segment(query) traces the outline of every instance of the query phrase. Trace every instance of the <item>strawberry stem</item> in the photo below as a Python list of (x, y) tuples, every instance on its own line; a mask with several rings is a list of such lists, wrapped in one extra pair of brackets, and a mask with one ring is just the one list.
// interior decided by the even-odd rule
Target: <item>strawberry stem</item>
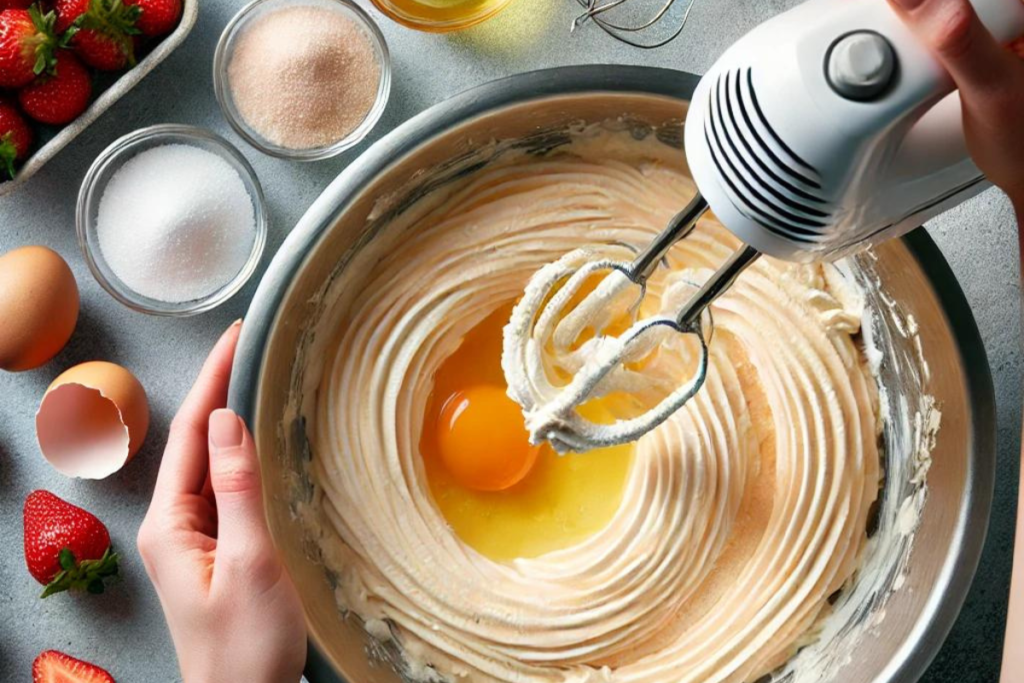
[(0, 137), (0, 166), (4, 170), (12, 180), (15, 176), (15, 169), (14, 164), (18, 156), (18, 152), (13, 139), (13, 133), (9, 132)]
[(132, 36), (142, 33), (135, 25), (142, 12), (142, 8), (137, 5), (125, 5), (122, 0), (90, 0), (89, 9), (78, 17), (69, 30), (65, 40), (69, 40), (77, 31), (85, 29), (95, 31), (105, 36), (119, 46), (131, 66), (135, 65), (134, 44)]
[(55, 49), (59, 46), (55, 35), (56, 13), (52, 10), (44, 14), (38, 4), (33, 4), (28, 10), (31, 19), (36, 29), (36, 33), (31, 40), (34, 45), (34, 50), (36, 59), (33, 70), (37, 76), (45, 72), (51, 74), (55, 73), (56, 63)]
[(104, 580), (118, 575), (118, 555), (109, 546), (100, 559), (77, 561), (72, 551), (68, 548), (63, 548), (58, 555), (58, 559), (61, 569), (45, 588), (40, 597), (45, 598), (57, 593), (67, 591), (84, 591), (94, 594), (104, 593), (105, 585)]

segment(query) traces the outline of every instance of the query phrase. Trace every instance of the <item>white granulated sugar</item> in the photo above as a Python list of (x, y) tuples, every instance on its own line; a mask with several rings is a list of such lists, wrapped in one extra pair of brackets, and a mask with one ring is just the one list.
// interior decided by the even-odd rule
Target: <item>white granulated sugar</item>
[(141, 295), (165, 302), (186, 302), (207, 296), (228, 283), (242, 268), (250, 255), (256, 235), (255, 211), (252, 200), (240, 175), (228, 162), (212, 152), (188, 145), (176, 144), (151, 148), (130, 159), (111, 178), (100, 201), (97, 220), (97, 233), (102, 256), (118, 278), (130, 288)]
[(292, 149), (310, 149), (329, 146), (348, 136), (364, 120), (376, 101), (382, 71), (374, 47), (364, 29), (342, 11), (324, 7), (298, 5), (272, 11), (255, 19), (239, 34), (228, 65), (228, 81), (232, 99), (242, 119), (265, 139), (279, 146)]

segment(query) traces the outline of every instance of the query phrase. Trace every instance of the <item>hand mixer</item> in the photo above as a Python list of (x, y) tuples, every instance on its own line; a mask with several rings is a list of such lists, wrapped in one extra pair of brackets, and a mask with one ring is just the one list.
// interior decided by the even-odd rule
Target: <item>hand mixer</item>
[[(699, 193), (646, 250), (630, 262), (598, 258), (588, 251), (577, 251), (537, 271), (505, 330), (502, 362), (511, 397), (521, 405), (533, 442), (548, 441), (561, 453), (634, 441), (667, 419), (701, 388), (707, 372), (707, 349), (700, 315), (761, 253), (798, 263), (832, 260), (904, 233), (989, 186), (966, 152), (959, 95), (950, 77), (884, 0), (811, 0), (757, 27), (727, 50), (702, 79), (694, 94), (685, 123), (685, 146), (689, 167)], [(604, 333), (613, 303), (631, 298), (634, 311), (644, 295), (646, 281), (671, 246), (689, 233), (708, 207), (743, 244), (690, 298), (676, 314), (641, 318), (619, 336)], [(636, 387), (643, 378), (629, 364), (657, 347), (668, 334), (695, 335), (701, 352), (694, 374), (640, 416), (600, 425), (580, 415), (578, 407), (592, 398)], [(1004, 44), (1024, 33), (1024, 4), (1019, 0), (971, 0), (983, 24)], [(553, 349), (568, 359), (559, 370), (569, 381), (555, 381), (543, 355)], [(572, 345), (587, 328), (596, 335), (576, 350)], [(580, 301), (581, 295), (600, 272), (608, 275)]]

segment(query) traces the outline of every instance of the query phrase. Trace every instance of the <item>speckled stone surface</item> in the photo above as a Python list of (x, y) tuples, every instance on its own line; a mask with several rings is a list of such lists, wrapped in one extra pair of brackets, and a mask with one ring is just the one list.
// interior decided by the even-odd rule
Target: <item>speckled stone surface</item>
[[(81, 287), (82, 311), (78, 330), (68, 347), (48, 366), (24, 374), (0, 374), (0, 620), (0, 682), (30, 681), (30, 662), (42, 649), (57, 648), (107, 666), (121, 683), (177, 681), (181, 678), (158, 602), (134, 549), (134, 537), (149, 500), (169, 422), (212, 343), (230, 322), (244, 314), (255, 280), (230, 302), (214, 312), (186, 320), (157, 319), (134, 313), (114, 302), (92, 279), (77, 248), (74, 227), (74, 203), (80, 181), (95, 155), (120, 136), (148, 124), (175, 122), (208, 126), (235, 142), (254, 165), (264, 185), (273, 219), (265, 264), (306, 208), (338, 172), (376, 138), (423, 109), (469, 87), (502, 76), (547, 66), (589, 63), (651, 64), (701, 73), (726, 46), (756, 24), (791, 3), (779, 0), (697, 0), (686, 32), (671, 46), (648, 53), (620, 45), (590, 26), (570, 36), (569, 25), (576, 12), (575, 0), (516, 0), (504, 14), (480, 27), (452, 36), (422, 34), (397, 26), (376, 13), (393, 54), (394, 84), (389, 108), (369, 140), (340, 158), (303, 166), (263, 156), (237, 139), (219, 113), (211, 86), (211, 62), (218, 34), (241, 4), (239, 0), (203, 0), (198, 24), (186, 44), (18, 192), (0, 199), (0, 253), (25, 244), (42, 244), (58, 250), (69, 262)], [(995, 380), (999, 421), (999, 468), (991, 526), (978, 577), (952, 634), (923, 681), (927, 682), (990, 683), (997, 680), (1010, 570), (1020, 443), (1021, 387), (1020, 294), (1016, 232), (1009, 202), (991, 190), (929, 226), (967, 294), (985, 342)], [(134, 462), (107, 481), (85, 482), (64, 479), (41, 460), (33, 433), (34, 409), (47, 384), (64, 368), (88, 359), (109, 359), (133, 369), (148, 391), (154, 419), (146, 445)], [(124, 554), (124, 581), (103, 598), (61, 596), (39, 601), (39, 586), (27, 575), (22, 558), (21, 504), (28, 491), (43, 486), (96, 512), (109, 526), (115, 542)]]

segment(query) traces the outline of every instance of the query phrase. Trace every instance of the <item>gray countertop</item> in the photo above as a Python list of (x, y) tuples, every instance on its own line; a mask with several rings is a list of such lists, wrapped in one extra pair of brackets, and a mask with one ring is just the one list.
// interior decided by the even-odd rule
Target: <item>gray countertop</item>
[[(114, 301), (92, 280), (75, 240), (74, 205), (79, 183), (92, 160), (113, 140), (140, 127), (167, 121), (207, 126), (233, 140), (254, 165), (267, 193), (272, 223), (264, 266), (309, 204), (363, 148), (410, 116), (464, 89), (501, 76), (548, 66), (591, 63), (649, 64), (702, 73), (729, 44), (754, 25), (792, 3), (788, 0), (697, 0), (686, 32), (669, 47), (645, 52), (616, 43), (591, 25), (571, 36), (568, 28), (578, 9), (575, 0), (516, 0), (504, 14), (472, 30), (447, 36), (416, 33), (376, 14), (391, 48), (395, 70), (391, 103), (369, 141), (337, 159), (303, 165), (269, 158), (246, 146), (222, 119), (213, 96), (210, 67), (217, 36), (243, 0), (203, 0), (197, 27), (184, 45), (20, 190), (0, 200), (0, 253), (28, 243), (56, 248), (69, 262), (80, 284), (82, 307), (78, 330), (67, 348), (50, 364), (25, 374), (0, 374), (0, 528), (4, 545), (0, 561), (0, 681), (29, 681), (31, 660), (43, 649), (57, 648), (107, 667), (121, 683), (179, 681), (174, 652), (154, 593), (134, 548), (135, 534), (147, 507), (170, 421), (212, 343), (231, 321), (244, 315), (258, 277), (230, 302), (214, 312), (184, 320), (154, 318), (131, 312)], [(991, 190), (928, 226), (951, 264), (973, 308), (990, 359), (998, 401), (999, 465), (991, 527), (979, 573), (959, 620), (924, 681), (992, 682), (997, 679), (1011, 563), (1021, 424), (1020, 292), (1016, 232), (1008, 200)], [(88, 359), (110, 359), (135, 371), (150, 396), (153, 420), (145, 448), (121, 473), (101, 482), (74, 481), (60, 476), (40, 458), (34, 435), (34, 412), (45, 387), (64, 368)], [(27, 574), (22, 556), (21, 505), (28, 491), (45, 487), (95, 512), (106, 522), (123, 556), (123, 582), (102, 598), (62, 595), (43, 601), (38, 599), (39, 587)]]

